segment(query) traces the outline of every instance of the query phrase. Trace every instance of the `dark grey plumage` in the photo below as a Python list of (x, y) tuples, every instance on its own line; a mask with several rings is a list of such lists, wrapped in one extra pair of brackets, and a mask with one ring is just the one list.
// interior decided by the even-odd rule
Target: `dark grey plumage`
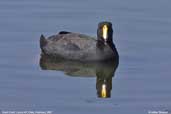
[[(94, 38), (83, 34), (77, 33), (68, 32), (64, 31), (59, 32), (57, 35), (50, 36), (50, 37), (46, 39), (43, 35), (41, 35), (40, 40), (40, 47), (42, 51), (42, 54), (48, 55), (50, 56), (62, 58), (70, 60), (87, 61), (99, 61), (110, 60), (118, 58), (118, 53), (112, 40), (112, 33), (113, 35), (112, 24), (109, 22), (101, 22), (100, 24), (99, 22), (97, 33), (97, 39)], [(108, 26), (109, 27), (108, 32), (108, 36), (107, 41), (104, 41), (102, 35), (102, 28), (104, 24)]]

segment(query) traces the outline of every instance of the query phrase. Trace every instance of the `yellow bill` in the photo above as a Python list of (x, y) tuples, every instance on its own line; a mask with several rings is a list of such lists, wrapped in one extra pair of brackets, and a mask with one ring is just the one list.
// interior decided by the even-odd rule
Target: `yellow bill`
[(104, 25), (102, 29), (102, 33), (104, 40), (107, 40), (108, 34), (108, 29), (107, 25)]

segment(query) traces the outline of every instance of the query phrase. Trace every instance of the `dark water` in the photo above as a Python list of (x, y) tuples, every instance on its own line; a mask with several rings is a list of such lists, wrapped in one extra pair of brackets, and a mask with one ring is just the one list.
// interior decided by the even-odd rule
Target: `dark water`
[[(121, 114), (148, 114), (148, 111), (164, 111), (171, 112), (171, 90), (170, 86), (171, 64), (170, 57), (171, 59), (171, 38), (171, 13), (170, 0), (126, 0), (107, 0), (103, 1), (93, 0), (87, 0), (83, 1), (79, 0), (48, 0), (0, 0), (0, 110), (28, 111), (53, 111), (53, 114), (85, 114), (89, 113), (96, 114), (112, 113)], [(69, 76), (62, 71), (46, 70), (42, 70), (39, 64), (40, 55), (39, 42), (39, 38), (42, 33), (46, 36), (54, 34), (61, 30), (66, 30), (83, 33), (95, 36), (98, 22), (102, 21), (107, 20), (112, 22), (114, 27), (114, 41), (117, 47), (120, 57), (120, 63), (118, 68), (115, 73), (115, 77), (112, 78), (112, 85), (111, 98), (107, 99), (101, 99), (97, 97), (96, 82), (96, 77), (83, 77)]]

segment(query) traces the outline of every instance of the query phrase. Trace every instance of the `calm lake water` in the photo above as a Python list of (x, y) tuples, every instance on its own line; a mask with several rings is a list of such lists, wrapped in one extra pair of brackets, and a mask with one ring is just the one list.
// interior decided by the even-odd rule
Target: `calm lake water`
[[(165, 111), (171, 114), (171, 69), (170, 71), (171, 63), (171, 12), (171, 0), (126, 0), (107, 0), (103, 1), (95, 0), (48, 0), (0, 0), (0, 111), (53, 111), (53, 114), (105, 114), (109, 113), (124, 114), (148, 114), (148, 111)], [(55, 34), (61, 30), (73, 31), (96, 36), (97, 23), (105, 20), (113, 22), (114, 34), (114, 41), (118, 50), (120, 57), (119, 65), (112, 79), (112, 83), (111, 98), (103, 99), (97, 97), (96, 82), (96, 77), (86, 77), (82, 74), (78, 76), (74, 73), (71, 77), (70, 74), (62, 71), (48, 70), (43, 70), (39, 64), (40, 58), (39, 38), (41, 34), (48, 36)], [(86, 71), (91, 74), (92, 67), (86, 67), (90, 69)]]

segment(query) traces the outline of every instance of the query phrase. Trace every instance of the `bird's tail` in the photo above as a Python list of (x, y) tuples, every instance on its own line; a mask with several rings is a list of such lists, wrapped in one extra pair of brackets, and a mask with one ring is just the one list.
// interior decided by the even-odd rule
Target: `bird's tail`
[(47, 43), (47, 41), (45, 37), (43, 36), (45, 35), (41, 35), (40, 38), (40, 47), (43, 53), (43, 48)]

